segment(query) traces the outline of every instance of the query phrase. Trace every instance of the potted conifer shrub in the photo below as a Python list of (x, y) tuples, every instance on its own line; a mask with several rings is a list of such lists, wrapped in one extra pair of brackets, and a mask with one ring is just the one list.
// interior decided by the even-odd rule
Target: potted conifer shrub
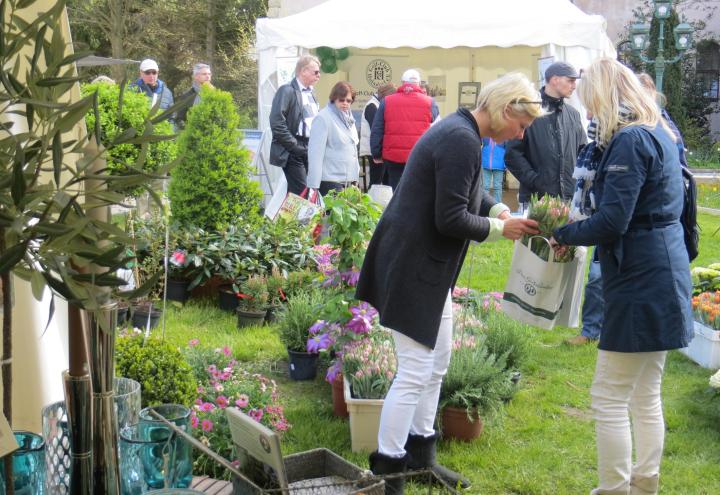
[(508, 351), (499, 356), (492, 353), (481, 336), (465, 335), (456, 340), (447, 373), (442, 382), (440, 398), (442, 437), (470, 441), (479, 436), (483, 428), (482, 416), (492, 414), (498, 411), (504, 403), (504, 399), (512, 395), (514, 384), (512, 380), (513, 372), (507, 368)]
[(268, 295), (266, 277), (261, 275), (251, 275), (241, 284), (238, 305), (236, 311), (237, 315), (238, 327), (241, 328), (254, 325), (260, 325), (264, 322), (267, 311)]

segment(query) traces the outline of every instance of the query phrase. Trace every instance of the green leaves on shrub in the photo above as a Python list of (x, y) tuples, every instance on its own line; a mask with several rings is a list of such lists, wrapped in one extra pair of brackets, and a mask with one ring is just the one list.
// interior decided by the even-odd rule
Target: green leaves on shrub
[(507, 355), (497, 356), (491, 352), (480, 338), (480, 342), (470, 345), (464, 345), (453, 352), (447, 373), (442, 382), (440, 403), (442, 407), (449, 406), (467, 409), (468, 417), (475, 418), (479, 415), (495, 413), (502, 405), (504, 400), (512, 395), (513, 384), (511, 380), (511, 372), (506, 365)]
[(241, 146), (242, 134), (239, 130), (239, 115), (233, 103), (230, 93), (206, 86), (202, 89), (200, 102), (189, 110), (186, 128), (180, 135), (178, 141), (180, 161), (173, 171), (169, 189), (172, 215), (176, 221), (185, 226), (193, 226), (208, 230), (222, 230), (233, 223), (256, 224), (260, 221), (260, 208), (262, 192), (257, 182), (253, 180), (249, 152)]
[(299, 292), (289, 299), (287, 303), (280, 312), (278, 316), (278, 320), (280, 331), (280, 341), (290, 350), (304, 352), (306, 349), (309, 333), (308, 329), (317, 321), (317, 315), (323, 303), (323, 293), (317, 290), (312, 290), (308, 292)]
[[(153, 124), (147, 120), (150, 110), (148, 99), (145, 95), (126, 88), (123, 93), (122, 106), (120, 108), (120, 85), (106, 82), (97, 82), (81, 86), (81, 93), (84, 97), (97, 92), (100, 126), (100, 141), (107, 150), (107, 167), (110, 175), (126, 175), (135, 164), (143, 148), (146, 147), (147, 153), (143, 171), (147, 173), (157, 172), (161, 167), (171, 164), (177, 156), (177, 145), (174, 139), (156, 140), (142, 144), (138, 143), (136, 138), (151, 133), (162, 136), (172, 136), (174, 132), (172, 124), (166, 121)], [(114, 184), (114, 189), (125, 194), (138, 195), (143, 189), (136, 186), (128, 187), (119, 182)], [(91, 130), (96, 127), (96, 114), (92, 108), (85, 116), (87, 128)]]
[(152, 337), (146, 340), (141, 336), (129, 336), (116, 339), (116, 375), (136, 380), (142, 385), (142, 407), (168, 403), (174, 403), (190, 406), (195, 398), (197, 389), (197, 383), (191, 367), (177, 348), (162, 340)]
[(338, 268), (341, 273), (351, 270), (354, 266), (357, 270), (362, 266), (367, 242), (371, 237), (381, 213), (380, 207), (367, 195), (355, 187), (349, 187), (338, 193), (334, 191), (324, 198), (325, 204), (329, 212), (327, 219), (329, 227), (329, 243), (340, 249), (340, 258), (338, 264)]

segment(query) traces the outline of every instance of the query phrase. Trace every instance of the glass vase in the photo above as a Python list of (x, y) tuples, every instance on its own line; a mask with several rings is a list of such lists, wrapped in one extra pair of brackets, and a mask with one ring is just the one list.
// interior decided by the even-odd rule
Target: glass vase
[(132, 379), (123, 377), (116, 377), (114, 383), (114, 401), (118, 427), (118, 431), (127, 426), (137, 424), (139, 420), (139, 415), (141, 408), (141, 387), (140, 383)]
[(147, 484), (152, 488), (186, 488), (190, 486), (192, 479), (192, 449), (189, 443), (177, 435), (164, 422), (152, 415), (151, 411), (158, 413), (165, 419), (186, 432), (189, 431), (190, 409), (184, 406), (176, 404), (166, 404), (146, 408), (140, 411), (139, 434), (142, 441), (161, 442), (165, 443), (162, 448), (146, 449), (144, 463), (167, 467), (160, 469), (152, 470), (150, 477), (146, 478)]
[(45, 480), (46, 495), (69, 495), (70, 489), (71, 449), (67, 413), (64, 400), (43, 407), (42, 414), (42, 431), (45, 444), (45, 467), (46, 471)]
[[(45, 461), (44, 454), (45, 444), (41, 435), (26, 431), (14, 431), (15, 438), (20, 448), (11, 454), (13, 466), (14, 494), (19, 495), (44, 495)], [(5, 486), (4, 469), (0, 469), (0, 493), (5, 494)]]

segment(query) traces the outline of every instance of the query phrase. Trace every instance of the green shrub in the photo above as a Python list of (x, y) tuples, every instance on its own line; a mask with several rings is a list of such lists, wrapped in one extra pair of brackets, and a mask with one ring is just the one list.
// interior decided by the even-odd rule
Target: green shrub
[(165, 403), (174, 403), (190, 406), (195, 398), (197, 391), (197, 383), (192, 369), (178, 349), (167, 342), (152, 337), (146, 340), (141, 335), (118, 338), (116, 344), (116, 375), (137, 380), (142, 386), (142, 403), (143, 407), (151, 406)]
[[(146, 96), (127, 89), (123, 93), (122, 113), (119, 112), (120, 87), (116, 84), (104, 82), (98, 82), (81, 86), (81, 95), (86, 96), (96, 92), (98, 100), (102, 146), (107, 147), (107, 167), (112, 175), (124, 175), (128, 173), (128, 167), (134, 167), (142, 148), (141, 144), (128, 143), (109, 145), (117, 138), (130, 129), (134, 128), (139, 136), (146, 133), (146, 119), (150, 110)], [(177, 157), (177, 145), (174, 139), (158, 141), (147, 145), (147, 155), (143, 168), (144, 172), (155, 172), (162, 166), (169, 164)], [(154, 134), (171, 135), (175, 132), (171, 123), (164, 121), (154, 125)], [(131, 195), (138, 195), (143, 189), (135, 186), (124, 187), (120, 182), (111, 182), (116, 191)], [(95, 128), (96, 116), (91, 107), (85, 118), (87, 128), (91, 131)]]
[(207, 86), (201, 89), (201, 101), (189, 111), (186, 127), (178, 139), (179, 154), (181, 159), (172, 174), (169, 189), (172, 215), (181, 225), (198, 227), (208, 230), (223, 230), (229, 225), (237, 223), (253, 225), (259, 223), (262, 192), (257, 182), (253, 180), (249, 152), (241, 146), (242, 133), (238, 129), (240, 123), (238, 114), (230, 94)]
[(326, 218), (329, 228), (329, 237), (328, 241), (331, 245), (340, 249), (338, 268), (340, 272), (346, 272), (354, 268), (359, 270), (362, 265), (367, 243), (371, 238), (382, 211), (378, 204), (356, 187), (349, 187), (340, 192), (333, 191), (323, 199), (329, 214)]
[(485, 344), (490, 353), (500, 356), (506, 355), (506, 367), (510, 370), (516, 370), (520, 369), (528, 355), (529, 351), (530, 341), (529, 335), (530, 331), (529, 327), (512, 319), (498, 311), (493, 310), (488, 312), (484, 320), (486, 324), (485, 335)]
[(316, 290), (305, 292), (301, 292), (297, 293), (290, 298), (287, 303), (278, 314), (278, 322), (280, 330), (280, 341), (290, 350), (304, 352), (307, 346), (307, 342), (310, 335), (308, 330), (317, 321), (320, 309), (323, 303), (323, 296), (321, 292)]
[(440, 403), (441, 407), (449, 406), (466, 409), (469, 417), (475, 419), (480, 415), (490, 415), (498, 411), (506, 400), (511, 397), (514, 386), (511, 379), (511, 373), (507, 368), (507, 355), (497, 356), (491, 353), (482, 338), (462, 346), (453, 352), (448, 369), (441, 386)]
[(299, 225), (295, 222), (271, 221), (263, 217), (256, 225), (247, 224), (231, 225), (222, 232), (199, 229), (186, 230), (183, 235), (177, 234), (179, 246), (187, 251), (188, 261), (192, 268), (195, 276), (191, 283), (192, 287), (202, 283), (214, 275), (233, 282), (237, 291), (241, 281), (254, 274), (267, 276), (277, 269), (282, 275), (305, 268), (312, 260), (312, 241), (308, 229)]

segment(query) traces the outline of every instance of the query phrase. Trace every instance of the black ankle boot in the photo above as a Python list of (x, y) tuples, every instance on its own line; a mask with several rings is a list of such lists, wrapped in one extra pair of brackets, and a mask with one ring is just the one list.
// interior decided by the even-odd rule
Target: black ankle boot
[[(407, 466), (408, 454), (401, 458), (395, 458), (383, 455), (376, 451), (369, 455), (370, 470), (377, 475), (383, 475), (401, 473), (405, 473)], [(385, 493), (388, 495), (403, 495), (404, 491), (405, 477), (397, 477), (395, 478), (385, 479)]]
[(466, 489), (471, 486), (470, 481), (462, 475), (436, 463), (436, 443), (440, 436), (437, 433), (428, 437), (410, 434), (405, 445), (405, 449), (409, 457), (407, 466), (409, 470), (431, 469), (436, 476), (452, 487)]

